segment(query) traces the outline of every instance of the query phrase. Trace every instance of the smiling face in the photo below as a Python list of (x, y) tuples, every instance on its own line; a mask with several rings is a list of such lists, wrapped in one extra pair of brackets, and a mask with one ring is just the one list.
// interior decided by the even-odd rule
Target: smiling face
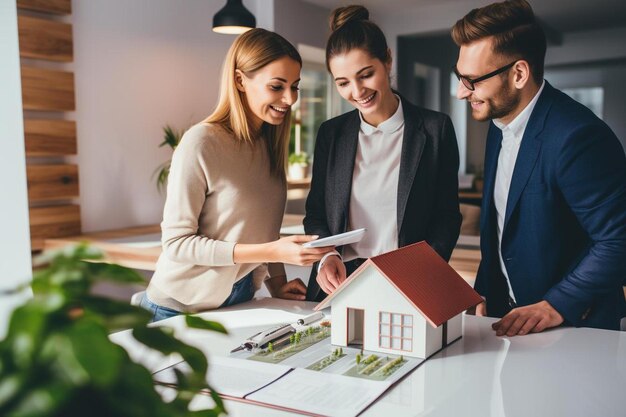
[(247, 75), (236, 69), (237, 87), (244, 95), (244, 99), (252, 114), (251, 121), (256, 130), (260, 129), (263, 122), (274, 125), (279, 125), (284, 122), (288, 111), (298, 98), (298, 84), (300, 80), (300, 73), (301, 67), (299, 63), (288, 57), (284, 57), (270, 63), (253, 73)]
[(389, 81), (389, 75), (391, 67), (391, 58), (385, 63), (361, 49), (354, 49), (345, 53), (333, 56), (328, 63), (339, 94), (360, 111), (364, 119), (371, 125), (376, 126), (391, 117), (397, 108), (397, 100), (391, 89)]
[[(457, 98), (469, 101), (472, 111), (472, 116), (475, 120), (482, 121), (494, 119), (500, 119), (505, 123), (510, 122), (520, 112), (521, 92), (516, 86), (512, 75), (515, 67), (503, 73), (474, 84), (475, 91), (468, 90), (459, 80), (457, 88)], [(494, 54), (492, 50), (492, 38), (486, 38), (460, 47), (459, 57), (456, 66), (458, 73), (469, 78), (474, 79), (489, 73), (509, 63), (512, 59)]]

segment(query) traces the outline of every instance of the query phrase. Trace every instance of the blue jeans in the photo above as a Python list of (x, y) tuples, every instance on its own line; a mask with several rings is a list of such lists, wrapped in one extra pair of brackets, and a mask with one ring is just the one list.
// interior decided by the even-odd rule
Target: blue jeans
[(155, 322), (179, 315), (181, 312), (165, 307), (164, 307), (152, 302), (147, 296), (147, 294), (144, 294), (139, 305), (143, 308), (151, 312), (153, 316), (152, 317), (151, 322)]
[(226, 307), (234, 305), (252, 300), (255, 292), (253, 282), (253, 272), (251, 272), (234, 284), (231, 293), (227, 299), (223, 303), (219, 308)]
[[(231, 293), (219, 308), (230, 306), (249, 301), (253, 298), (255, 292), (253, 284), (253, 273), (251, 272), (233, 285)], [(151, 321), (154, 322), (170, 318), (182, 314), (181, 312), (165, 307), (164, 307), (152, 302), (145, 293), (140, 303), (140, 306), (151, 312), (153, 316)]]

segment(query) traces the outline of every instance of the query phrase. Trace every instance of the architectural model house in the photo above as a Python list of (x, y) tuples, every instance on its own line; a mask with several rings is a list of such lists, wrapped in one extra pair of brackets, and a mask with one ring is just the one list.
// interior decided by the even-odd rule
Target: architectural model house
[(368, 259), (332, 294), (316, 306), (316, 310), (332, 306), (331, 344), (335, 345), (361, 347), (365, 350), (423, 358), (428, 357), (455, 340), (461, 337), (462, 314), (465, 310), (482, 302), (482, 298), (424, 241)]

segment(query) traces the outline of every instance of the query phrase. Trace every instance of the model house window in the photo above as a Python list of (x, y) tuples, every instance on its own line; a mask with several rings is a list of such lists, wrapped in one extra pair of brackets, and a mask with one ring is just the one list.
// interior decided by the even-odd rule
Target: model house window
[(383, 348), (407, 351), (412, 351), (412, 329), (413, 323), (412, 316), (401, 314), (385, 312), (379, 312), (379, 346)]

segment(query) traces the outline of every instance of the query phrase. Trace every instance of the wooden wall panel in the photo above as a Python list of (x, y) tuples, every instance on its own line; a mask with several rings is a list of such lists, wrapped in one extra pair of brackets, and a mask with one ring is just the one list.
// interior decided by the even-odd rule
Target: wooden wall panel
[(24, 110), (63, 111), (71, 111), (75, 110), (74, 86), (74, 75), (70, 72), (52, 70), (37, 68), (26, 66), (21, 66), (22, 86), (22, 92), (23, 106)]
[(21, 57), (39, 59), (67, 62), (71, 62), (73, 58), (72, 28), (71, 24), (64, 23), (38, 18), (23, 16), (18, 16), (19, 45)]
[(74, 88), (74, 75), (70, 72), (52, 70), (23, 66), (21, 66), (23, 109), (28, 110), (61, 111), (71, 111), (75, 110)]
[(58, 165), (27, 165), (27, 177), (29, 202), (70, 199), (79, 196), (78, 165), (60, 164)]
[(29, 10), (48, 13), (57, 14), (71, 14), (71, 0), (17, 0), (17, 8), (20, 9)]
[(59, 120), (25, 119), (24, 124), (26, 156), (52, 156), (73, 155), (77, 154), (76, 124), (75, 121)]
[(50, 238), (55, 238), (79, 235), (81, 233), (80, 208), (78, 205), (59, 205), (61, 206), (38, 207), (31, 207), (29, 212), (31, 235), (31, 243), (33, 251), (43, 249), (44, 240)]

